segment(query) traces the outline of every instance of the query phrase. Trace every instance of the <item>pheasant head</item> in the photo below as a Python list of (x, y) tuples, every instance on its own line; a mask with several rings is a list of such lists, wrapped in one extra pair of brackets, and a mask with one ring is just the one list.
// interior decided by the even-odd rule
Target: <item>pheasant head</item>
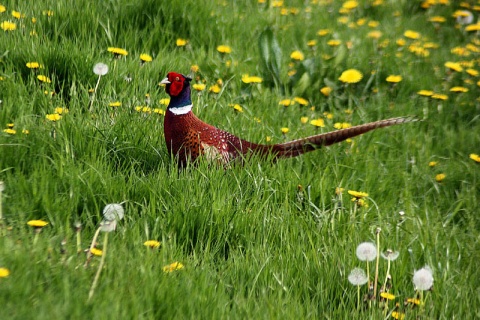
[(167, 93), (171, 98), (168, 108), (175, 114), (179, 114), (186, 113), (191, 110), (192, 103), (190, 94), (190, 82), (192, 79), (179, 73), (169, 72), (166, 78), (159, 83), (165, 85), (165, 89)]

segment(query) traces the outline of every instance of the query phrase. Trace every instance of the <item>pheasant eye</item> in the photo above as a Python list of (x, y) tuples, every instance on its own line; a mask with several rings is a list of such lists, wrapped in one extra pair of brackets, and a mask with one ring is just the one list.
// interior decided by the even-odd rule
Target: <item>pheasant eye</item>
[(180, 79), (181, 78), (177, 77), (176, 76), (175, 81), (179, 81)]

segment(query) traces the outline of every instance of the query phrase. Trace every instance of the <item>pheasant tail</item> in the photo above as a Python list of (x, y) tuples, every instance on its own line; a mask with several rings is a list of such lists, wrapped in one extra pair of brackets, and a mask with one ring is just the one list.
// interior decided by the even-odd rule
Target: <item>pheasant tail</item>
[(267, 146), (263, 145), (264, 150), (276, 154), (276, 158), (283, 158), (294, 157), (320, 148), (324, 146), (328, 146), (345, 140), (365, 133), (372, 130), (404, 123), (409, 122), (417, 121), (417, 119), (410, 117), (399, 117), (397, 118), (392, 118), (355, 126), (348, 128), (312, 136), (284, 143), (271, 146)]

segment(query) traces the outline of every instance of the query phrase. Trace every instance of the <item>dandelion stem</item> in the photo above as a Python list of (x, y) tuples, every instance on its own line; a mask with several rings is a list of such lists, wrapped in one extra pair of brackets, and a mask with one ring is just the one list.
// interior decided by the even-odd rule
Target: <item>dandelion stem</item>
[(103, 248), (102, 249), (102, 254), (99, 266), (98, 267), (96, 274), (89, 292), (89, 294), (87, 302), (89, 302), (93, 296), (94, 293), (100, 276), (101, 271), (103, 268), (107, 251), (108, 237), (109, 232), (105, 232)]
[(383, 291), (381, 292), (385, 292), (386, 291), (386, 287), (389, 275), (391, 263), (391, 261), (390, 257), (388, 257), (387, 262), (387, 268), (385, 280), (384, 284), (381, 290)]
[(90, 102), (89, 111), (92, 112), (93, 110), (93, 105), (95, 98), (96, 94), (102, 75), (99, 75), (97, 82), (92, 95)]
[(92, 257), (92, 250), (95, 246), (97, 239), (102, 227), (99, 227), (96, 231), (92, 240), (92, 242), (88, 250), (87, 255), (87, 259), (84, 266), (86, 268), (88, 265)]
[(3, 235), (4, 231), (3, 220), (2, 201), (3, 183), (1, 180), (0, 183), (0, 235), (4, 236)]
[(377, 248), (376, 263), (375, 275), (374, 284), (374, 288), (373, 297), (375, 300), (377, 291), (378, 283), (379, 264), (380, 252), (380, 228), (377, 228), (376, 233), (377, 243), (376, 250)]
[(360, 285), (357, 285), (357, 311), (361, 310), (360, 309)]
[(82, 251), (81, 246), (81, 236), (80, 231), (79, 229), (76, 233), (77, 250), (77, 253), (80, 253)]

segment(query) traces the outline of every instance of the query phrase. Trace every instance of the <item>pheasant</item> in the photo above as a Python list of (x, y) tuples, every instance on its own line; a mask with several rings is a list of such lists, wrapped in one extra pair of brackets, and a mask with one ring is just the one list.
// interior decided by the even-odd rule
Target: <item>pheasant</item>
[(177, 159), (180, 167), (184, 167), (189, 161), (194, 162), (199, 156), (203, 156), (209, 160), (218, 162), (225, 165), (235, 159), (255, 154), (262, 156), (269, 156), (276, 160), (282, 158), (295, 157), (322, 147), (331, 145), (376, 129), (400, 124), (414, 120), (409, 117), (398, 117), (364, 124), (283, 143), (270, 145), (251, 143), (232, 134), (217, 128), (202, 121), (193, 114), (192, 107), (190, 83), (191, 78), (171, 71), (160, 83), (165, 85), (165, 90), (171, 98), (165, 114), (164, 123), (164, 133), (168, 151), (170, 155), (174, 155)]

